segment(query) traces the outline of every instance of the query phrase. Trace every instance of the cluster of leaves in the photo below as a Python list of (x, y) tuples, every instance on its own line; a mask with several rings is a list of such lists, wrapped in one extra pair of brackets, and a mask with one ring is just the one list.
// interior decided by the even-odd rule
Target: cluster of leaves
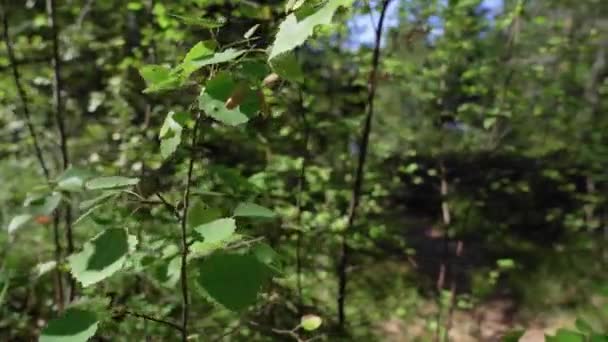
[[(175, 93), (185, 89), (199, 89), (199, 96), (184, 110), (169, 111), (159, 132), (161, 158), (169, 161), (181, 149), (190, 149), (190, 170), (186, 176), (185, 203), (189, 202), (192, 172), (199, 137), (197, 131), (217, 125), (228, 127), (241, 127), (261, 112), (268, 112), (263, 88), (280, 78), (299, 80), (302, 74), (292, 51), (312, 36), (316, 26), (330, 23), (335, 11), (342, 6), (348, 6), (351, 1), (332, 0), (324, 3), (288, 4), (287, 11), (291, 12), (279, 27), (275, 42), (269, 47), (268, 58), (266, 51), (249, 47), (243, 49), (229, 48), (218, 50), (218, 41), (212, 39), (198, 42), (185, 55), (180, 63), (174, 66), (160, 64), (140, 66), (139, 71), (147, 86), (142, 93)], [(23, 212), (12, 219), (8, 226), (8, 233), (15, 237), (29, 232), (24, 227), (34, 222), (43, 225), (50, 224), (62, 202), (69, 204), (78, 203), (80, 214), (73, 227), (90, 220), (102, 230), (83, 244), (81, 250), (65, 257), (65, 265), (54, 262), (45, 272), (57, 268), (61, 272), (67, 270), (83, 289), (95, 287), (119, 273), (138, 275), (151, 269), (145, 261), (148, 240), (157, 240), (156, 250), (171, 247), (170, 241), (149, 235), (142, 242), (132, 231), (142, 231), (138, 226), (127, 228), (126, 217), (115, 216), (105, 218), (96, 214), (105, 208), (118, 206), (131, 200), (144, 202), (158, 193), (141, 191), (147, 180), (122, 176), (97, 176), (85, 169), (70, 168), (48, 184), (29, 192), (23, 204)], [(255, 304), (262, 289), (272, 277), (283, 274), (281, 259), (271, 246), (236, 229), (240, 224), (276, 219), (276, 213), (250, 201), (240, 201), (229, 216), (223, 216), (224, 208), (232, 202), (213, 206), (196, 199), (191, 205), (171, 205), (159, 194), (165, 206), (185, 227), (182, 250), (173, 253), (169, 271), (184, 277), (185, 267), (196, 271), (194, 278), (206, 296), (230, 310), (239, 312)], [(95, 334), (100, 323), (112, 317), (113, 305), (90, 305), (105, 297), (90, 296), (83, 300), (74, 302), (57, 318), (49, 322), (40, 335), (40, 341), (86, 341)], [(173, 15), (189, 26), (216, 30), (224, 24), (222, 20)], [(316, 330), (322, 322), (318, 316), (310, 315), (302, 319), (301, 327), (308, 331)], [(164, 7), (153, 8), (161, 26), (170, 26)], [(254, 25), (243, 36), (245, 45), (253, 39), (259, 25)], [(130, 2), (129, 9), (135, 11), (142, 10), (138, 2)], [(185, 138), (188, 134), (193, 144), (186, 147)]]

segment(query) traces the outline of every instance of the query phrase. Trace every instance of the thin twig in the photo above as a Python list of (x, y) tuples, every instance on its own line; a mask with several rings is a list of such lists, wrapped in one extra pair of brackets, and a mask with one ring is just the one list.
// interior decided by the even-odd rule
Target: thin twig
[(161, 193), (157, 192), (156, 195), (160, 200), (163, 205), (176, 216), (177, 219), (181, 221), (182, 218), (180, 214), (178, 209), (173, 205), (167, 201)]
[(225, 338), (237, 332), (238, 332), (238, 330), (242, 328), (242, 325), (240, 323), (238, 324), (232, 328), (215, 339), (211, 342), (219, 342), (223, 340)]
[(383, 30), (383, 25), (388, 6), (392, 0), (384, 0), (382, 6), (379, 21), (376, 30), (375, 44), (372, 61), (372, 69), (369, 76), (368, 86), (367, 112), (359, 147), (358, 161), (348, 214), (348, 224), (342, 235), (341, 256), (338, 270), (339, 282), (339, 289), (337, 301), (338, 307), (338, 326), (343, 329), (346, 321), (344, 308), (346, 299), (347, 271), (348, 259), (348, 249), (347, 234), (354, 227), (356, 215), (360, 199), (368, 147), (374, 110), (374, 100), (376, 91), (377, 79), (377, 75), (379, 66), (382, 34)]
[(260, 242), (264, 240), (266, 238), (262, 237), (258, 237), (250, 240), (246, 240), (234, 243), (234, 244), (226, 246), (225, 250), (233, 250), (238, 249), (244, 247), (248, 247), (258, 242)]
[(144, 314), (126, 310), (124, 314), (150, 321), (162, 324), (170, 327), (181, 332), (182, 332), (182, 327), (179, 325), (175, 323), (161, 319), (155, 318), (151, 316)]
[(301, 327), (299, 326), (291, 330), (278, 329), (274, 328), (269, 328), (265, 327), (258, 323), (253, 321), (249, 321), (248, 324), (255, 327), (266, 329), (271, 332), (278, 335), (290, 336), (298, 342), (306, 342), (295, 332)]
[(55, 117), (59, 132), (61, 154), (64, 171), (69, 167), (69, 158), (67, 146), (67, 136), (64, 117), (63, 119), (63, 101), (61, 91), (62, 93), (63, 86), (61, 76), (61, 63), (59, 51), (59, 45), (57, 21), (56, 10), (56, 5), (54, 0), (47, 0), (47, 10), (49, 18), (49, 24), (51, 28), (52, 49), (53, 53), (52, 59), (52, 63), (54, 71), (53, 80), (53, 94), (55, 109)]
[[(55, 248), (54, 255), (55, 261), (57, 266), (61, 265), (62, 253), (62, 247), (60, 239), (60, 234), (59, 230), (60, 226), (60, 221), (59, 212), (55, 211), (53, 218), (53, 235)], [(64, 289), (62, 272), (60, 267), (55, 267), (55, 273), (57, 288), (57, 306), (59, 312), (63, 311), (64, 307), (65, 299), (65, 291)]]
[(310, 127), (306, 115), (303, 98), (302, 90), (299, 88), (298, 95), (298, 110), (302, 123), (304, 135), (303, 150), (303, 159), (300, 171), (298, 182), (297, 211), (296, 219), (298, 225), (296, 245), (296, 274), (298, 298), (298, 310), (300, 315), (302, 315), (303, 303), (302, 272), (302, 246), (303, 234), (302, 230), (303, 194), (306, 184), (306, 170), (309, 159), (309, 153)]
[(76, 26), (79, 28), (81, 27), (84, 20), (88, 13), (91, 11), (92, 7), (93, 4), (95, 0), (88, 0), (84, 6), (83, 6), (76, 22)]
[[(195, 157), (195, 153), (191, 152), (186, 182), (186, 186), (184, 192), (183, 201), (184, 205), (183, 212), (181, 216), (181, 243), (182, 247), (181, 254), (181, 267), (180, 278), (182, 294), (182, 342), (186, 342), (188, 335), (189, 302), (188, 291), (187, 261), (187, 257), (189, 253), (189, 247), (187, 239), (187, 225), (189, 205), (190, 195), (193, 173)], [(193, 128), (191, 144), (194, 148), (198, 139), (198, 133), (201, 119), (199, 113), (196, 117), (195, 127)]]

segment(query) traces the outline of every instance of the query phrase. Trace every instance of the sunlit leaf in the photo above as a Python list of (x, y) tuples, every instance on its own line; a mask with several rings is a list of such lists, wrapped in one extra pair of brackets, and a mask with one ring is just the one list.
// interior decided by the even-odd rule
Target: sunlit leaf
[(290, 51), (303, 44), (309, 37), (313, 35), (315, 27), (319, 25), (326, 25), (330, 24), (337, 9), (342, 6), (350, 6), (353, 0), (329, 0), (325, 5), (316, 12), (306, 17), (299, 22), (296, 15), (292, 13), (281, 23), (269, 56), (270, 60), (283, 53)]
[(231, 61), (243, 55), (247, 51), (243, 50), (238, 50), (230, 48), (222, 52), (218, 52), (212, 55), (207, 55), (185, 61), (179, 66), (183, 71), (184, 77), (187, 77), (194, 72), (205, 66), (224, 63)]
[(57, 180), (57, 184), (56, 189), (61, 191), (74, 192), (79, 192), (84, 190), (84, 184), (87, 179), (91, 178), (91, 173), (85, 170), (80, 169), (71, 167), (62, 174)]
[(142, 92), (149, 93), (170, 90), (178, 88), (181, 83), (181, 77), (168, 67), (160, 65), (147, 65), (140, 68), (140, 73), (146, 82), (147, 88)]
[(300, 325), (301, 325), (304, 330), (309, 331), (313, 331), (317, 329), (321, 326), (322, 322), (322, 318), (316, 315), (308, 314), (310, 315), (304, 315), (301, 319)]
[(230, 218), (223, 218), (199, 226), (194, 229), (203, 237), (205, 242), (214, 244), (216, 243), (220, 243), (230, 238), (236, 229), (236, 223), (234, 219)]
[(13, 217), (13, 218), (10, 222), (7, 229), (10, 235), (16, 231), (28, 223), (32, 221), (33, 217), (31, 214), (23, 214)]
[(177, 114), (172, 111), (171, 110), (166, 117), (162, 127), (161, 128), (159, 136), (161, 140), (160, 146), (162, 159), (165, 159), (172, 155), (180, 144), (181, 142), (181, 137), (183, 128), (177, 118), (180, 116), (184, 117), (184, 114)]
[(55, 269), (57, 265), (56, 261), (52, 260), (46, 262), (40, 263), (35, 266), (35, 273), (36, 277), (39, 277)]
[(29, 194), (24, 202), (24, 206), (29, 214), (36, 216), (41, 215), (48, 215), (52, 214), (59, 205), (61, 201), (62, 197), (61, 193), (57, 192), (52, 193), (34, 194)]
[(246, 39), (250, 39), (259, 27), (259, 24), (257, 24), (253, 26), (242, 36)]

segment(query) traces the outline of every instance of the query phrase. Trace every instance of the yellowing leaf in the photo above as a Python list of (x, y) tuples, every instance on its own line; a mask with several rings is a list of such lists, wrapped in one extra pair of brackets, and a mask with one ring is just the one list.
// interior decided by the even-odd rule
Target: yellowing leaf
[(317, 329), (321, 326), (322, 322), (322, 318), (316, 315), (309, 315), (302, 316), (300, 325), (301, 325), (303, 329), (309, 331), (313, 331)]

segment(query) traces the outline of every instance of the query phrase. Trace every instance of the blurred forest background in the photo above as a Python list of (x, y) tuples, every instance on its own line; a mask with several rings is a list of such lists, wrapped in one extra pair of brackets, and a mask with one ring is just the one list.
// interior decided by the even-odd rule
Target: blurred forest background
[[(343, 341), (518, 341), (559, 341), (608, 341), (608, 213), (608, 0), (396, 0), (390, 1), (121, 0), (2, 0), (2, 41), (0, 48), (0, 309), (0, 341), (73, 341), (175, 341)], [(270, 49), (303, 35), (311, 39), (277, 58)], [(272, 264), (273, 274), (263, 286), (258, 268)], [(177, 72), (190, 81), (175, 85)], [(299, 23), (287, 31), (290, 17)]]

